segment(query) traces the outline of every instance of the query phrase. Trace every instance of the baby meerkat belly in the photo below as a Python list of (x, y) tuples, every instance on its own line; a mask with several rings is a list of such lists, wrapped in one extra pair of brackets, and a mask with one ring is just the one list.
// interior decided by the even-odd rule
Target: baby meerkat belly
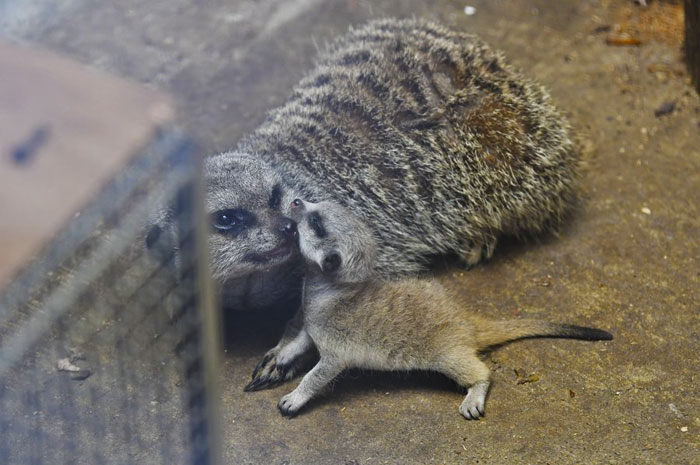
[(385, 337), (367, 332), (362, 334), (343, 328), (333, 328), (315, 329), (309, 328), (311, 336), (315, 343), (322, 357), (327, 356), (336, 358), (349, 368), (361, 368), (383, 370), (403, 370), (428, 368), (429, 362), (425, 355), (410, 345)]

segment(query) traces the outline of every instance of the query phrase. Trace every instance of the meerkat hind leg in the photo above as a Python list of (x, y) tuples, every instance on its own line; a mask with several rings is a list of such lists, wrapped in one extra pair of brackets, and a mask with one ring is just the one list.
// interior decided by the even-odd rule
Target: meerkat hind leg
[(448, 357), (440, 371), (457, 382), (460, 386), (468, 386), (468, 393), (459, 408), (459, 412), (468, 420), (477, 420), (484, 416), (485, 408), (485, 401), (489, 386), (490, 371), (486, 364), (479, 359), (474, 351), (466, 348), (464, 352)]
[(313, 348), (313, 341), (304, 328), (302, 328), (292, 341), (283, 346), (280, 351), (277, 358), (278, 359), (277, 364), (280, 369), (285, 369), (300, 357)]
[(305, 404), (323, 390), (336, 376), (342, 372), (343, 368), (341, 364), (331, 358), (322, 356), (320, 360), (313, 369), (306, 374), (299, 385), (295, 390), (281, 398), (278, 404), (278, 407), (282, 415), (289, 416), (295, 415)]

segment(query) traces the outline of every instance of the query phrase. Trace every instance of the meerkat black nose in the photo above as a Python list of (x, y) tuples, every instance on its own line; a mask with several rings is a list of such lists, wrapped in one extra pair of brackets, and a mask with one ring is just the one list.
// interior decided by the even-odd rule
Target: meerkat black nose
[(288, 218), (282, 218), (278, 224), (278, 230), (285, 236), (290, 238), (294, 238), (297, 233), (297, 226), (296, 222)]
[(324, 258), (321, 264), (321, 268), (324, 273), (332, 273), (336, 271), (340, 268), (341, 262), (341, 258), (339, 254), (335, 253), (331, 253)]
[(153, 225), (149, 230), (147, 234), (145, 239), (146, 247), (150, 250), (158, 240), (163, 230), (157, 225)]
[(299, 209), (303, 208), (303, 201), (299, 199), (296, 199), (291, 202), (291, 208), (294, 209)]

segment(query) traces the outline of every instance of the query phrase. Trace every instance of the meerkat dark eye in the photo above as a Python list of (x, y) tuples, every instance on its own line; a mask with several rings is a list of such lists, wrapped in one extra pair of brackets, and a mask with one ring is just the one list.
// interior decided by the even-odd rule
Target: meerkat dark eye
[(276, 210), (279, 208), (282, 196), (282, 190), (279, 184), (278, 184), (273, 187), (270, 199), (269, 200), (269, 208)]
[(255, 221), (254, 215), (244, 210), (232, 209), (218, 211), (212, 214), (211, 217), (212, 224), (215, 229), (221, 232), (239, 232), (245, 228), (253, 225)]
[(322, 219), (318, 212), (313, 212), (308, 215), (307, 220), (310, 228), (313, 230), (317, 237), (321, 238), (325, 238), (327, 236), (327, 232), (324, 227)]
[(340, 268), (341, 262), (341, 258), (339, 254), (335, 253), (328, 254), (330, 255), (325, 256), (322, 262), (321, 269), (322, 267), (322, 272), (327, 273), (332, 273), (336, 271)]

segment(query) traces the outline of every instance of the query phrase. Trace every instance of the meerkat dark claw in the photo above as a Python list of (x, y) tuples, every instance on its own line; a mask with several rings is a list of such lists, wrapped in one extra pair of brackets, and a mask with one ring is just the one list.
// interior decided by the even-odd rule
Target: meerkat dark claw
[(275, 364), (271, 365), (264, 365), (261, 369), (254, 372), (252, 381), (243, 389), (247, 392), (255, 391), (274, 387), (292, 378), (296, 372), (292, 364), (281, 365)]
[(244, 391), (249, 392), (272, 388), (280, 384), (285, 380), (278, 376), (269, 375), (265, 375), (250, 382), (244, 389)]
[(302, 393), (303, 389), (297, 388), (297, 389), (282, 397), (278, 403), (278, 409), (283, 416), (291, 417), (296, 415), (304, 406), (308, 400), (309, 397)]
[(281, 375), (283, 378), (292, 368), (293, 362), (289, 361), (287, 362), (277, 362), (275, 366), (275, 371), (278, 371)]
[(268, 363), (273, 357), (273, 354), (267, 353), (263, 358), (256, 366), (251, 376), (252, 379), (255, 380), (260, 372)]
[(246, 385), (244, 389), (245, 392), (250, 392), (260, 390), (262, 385), (261, 381), (263, 380), (259, 379), (255, 379)]
[(310, 362), (316, 358), (317, 353), (313, 347), (313, 342), (303, 329), (294, 337), (286, 340), (286, 344), (281, 344), (267, 352), (261, 361), (254, 370), (249, 390), (257, 390), (275, 386), (293, 378), (307, 366)]
[(283, 416), (290, 418), (295, 417), (298, 412), (298, 410), (292, 410), (288, 404), (283, 404), (281, 401), (278, 405), (278, 409)]

